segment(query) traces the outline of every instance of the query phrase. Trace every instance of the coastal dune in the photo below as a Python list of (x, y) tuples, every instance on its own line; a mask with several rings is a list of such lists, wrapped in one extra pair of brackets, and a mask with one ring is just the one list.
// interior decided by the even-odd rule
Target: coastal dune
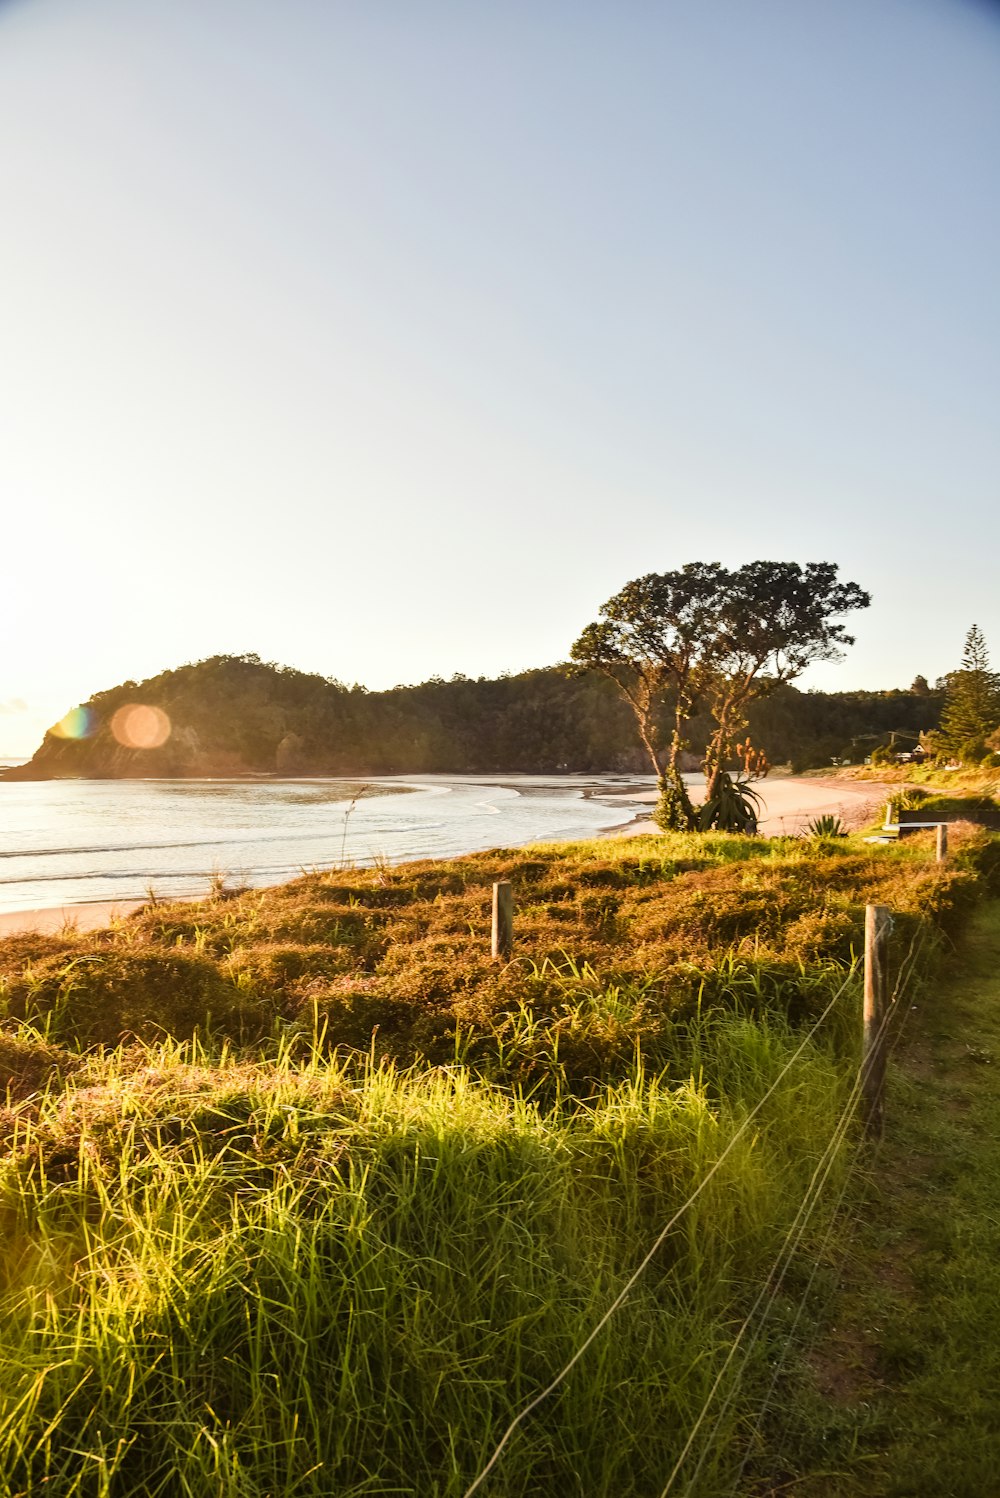
[(99, 929), (139, 908), (146, 902), (141, 900), (89, 902), (23, 911), (0, 912), (0, 938), (24, 932), (55, 933), (70, 925), (80, 932)]

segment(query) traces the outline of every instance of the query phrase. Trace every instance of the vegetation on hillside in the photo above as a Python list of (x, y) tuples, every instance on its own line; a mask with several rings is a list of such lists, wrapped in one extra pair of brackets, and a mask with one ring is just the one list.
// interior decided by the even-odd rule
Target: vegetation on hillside
[[(57, 776), (225, 775), (246, 773), (375, 775), (396, 773), (649, 771), (633, 715), (611, 682), (594, 673), (574, 677), (555, 667), (497, 679), (436, 681), (375, 693), (261, 661), (253, 656), (218, 656), (98, 693), (70, 718), (74, 738), (50, 731), (29, 765), (7, 773), (12, 779)], [(748, 706), (749, 735), (772, 763), (792, 762), (794, 769), (830, 765), (834, 759), (859, 758), (895, 731), (912, 741), (938, 723), (943, 697), (928, 690), (828, 694), (801, 692), (788, 683)], [(111, 725), (116, 713), (140, 702), (164, 711), (173, 731), (158, 748), (130, 748), (115, 739)], [(693, 754), (701, 753), (713, 728), (706, 714), (695, 713), (686, 728)]]
[[(189, 905), (154, 904), (103, 933), (19, 936), (0, 943), (7, 1106), (1, 1115), (0, 1206), (6, 1229), (0, 1259), (0, 1484), (10, 1493), (56, 1492), (98, 1498), (407, 1494), (459, 1498), (487, 1461), (509, 1420), (574, 1354), (677, 1210), (689, 1204), (620, 1310), (539, 1414), (520, 1428), (481, 1491), (521, 1498), (540, 1492), (659, 1498), (680, 1460), (677, 1492), (724, 1492), (744, 1463), (762, 1479), (773, 1475), (773, 1453), (754, 1436), (753, 1415), (768, 1387), (783, 1307), (796, 1303), (830, 1212), (813, 1189), (821, 1173), (836, 1198), (853, 1154), (837, 1133), (855, 1076), (859, 993), (854, 964), (866, 900), (894, 909), (893, 962), (958, 924), (996, 868), (996, 845), (970, 833), (947, 870), (934, 866), (927, 842), (873, 849), (852, 839), (761, 840), (688, 835), (492, 853), (446, 863), (311, 875), (287, 886)], [(505, 876), (517, 890), (517, 951), (508, 966), (488, 960), (488, 889)], [(733, 1353), (735, 1328), (751, 1314), (773, 1263), (786, 1264), (774, 1288), (778, 1320)]]
[[(975, 790), (995, 792), (1000, 768), (1000, 677), (991, 670), (985, 639), (975, 624), (967, 633), (961, 666), (937, 683), (944, 696), (939, 728), (920, 733), (918, 745), (893, 732), (889, 742), (882, 742), (874, 747), (868, 760), (876, 777), (905, 778), (917, 784), (933, 784), (962, 794)], [(918, 677), (913, 689), (926, 684)]]
[(863, 783), (867, 781), (899, 785), (908, 794), (937, 790), (950, 797), (957, 797), (963, 800), (969, 797), (985, 796), (991, 800), (1000, 794), (1000, 767), (991, 762), (974, 766), (944, 765), (931, 757), (919, 764), (903, 763), (878, 763), (841, 769), (837, 778)]

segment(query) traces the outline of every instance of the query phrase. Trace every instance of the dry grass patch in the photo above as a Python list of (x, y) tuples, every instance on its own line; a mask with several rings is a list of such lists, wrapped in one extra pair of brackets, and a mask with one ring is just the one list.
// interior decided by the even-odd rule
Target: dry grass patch
[[(656, 1066), (676, 1060), (674, 1027), (706, 1008), (808, 1015), (861, 949), (864, 903), (887, 903), (896, 914), (900, 942), (926, 917), (946, 928), (968, 908), (989, 855), (989, 839), (969, 830), (956, 839), (957, 857), (946, 871), (934, 867), (928, 839), (873, 850), (860, 843), (675, 836), (483, 853), (450, 862), (310, 875), (278, 888), (192, 904), (149, 906), (105, 932), (75, 938), (18, 936), (0, 943), (0, 990), (8, 1019), (31, 1023), (51, 1040), (84, 1046), (159, 1036), (227, 1035), (242, 1044), (322, 1033), (324, 1044), (441, 1063), (461, 1054), (497, 1075), (508, 1061), (519, 1079), (561, 1068), (575, 1085), (611, 1076), (637, 1047)], [(491, 962), (488, 945), (491, 884), (509, 878), (518, 907), (515, 960), (506, 967)]]

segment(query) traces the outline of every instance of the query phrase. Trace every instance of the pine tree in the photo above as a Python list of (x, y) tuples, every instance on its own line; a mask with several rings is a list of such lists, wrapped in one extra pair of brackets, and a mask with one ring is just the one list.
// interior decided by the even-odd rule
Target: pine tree
[(949, 675), (946, 699), (938, 737), (939, 744), (946, 751), (965, 760), (977, 759), (985, 753), (985, 740), (1000, 724), (1000, 679), (991, 671), (985, 638), (976, 624), (967, 633), (960, 670)]

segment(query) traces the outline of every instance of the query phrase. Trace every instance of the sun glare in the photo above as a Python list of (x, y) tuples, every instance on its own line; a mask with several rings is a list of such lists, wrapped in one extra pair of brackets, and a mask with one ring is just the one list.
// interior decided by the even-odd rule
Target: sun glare
[(111, 720), (111, 732), (119, 743), (128, 749), (155, 749), (165, 743), (171, 732), (171, 724), (168, 715), (158, 707), (139, 704), (130, 704), (117, 709)]
[(68, 739), (81, 739), (89, 737), (96, 730), (97, 722), (95, 714), (86, 707), (79, 706), (66, 713), (64, 717), (51, 728), (50, 732), (57, 737)]

